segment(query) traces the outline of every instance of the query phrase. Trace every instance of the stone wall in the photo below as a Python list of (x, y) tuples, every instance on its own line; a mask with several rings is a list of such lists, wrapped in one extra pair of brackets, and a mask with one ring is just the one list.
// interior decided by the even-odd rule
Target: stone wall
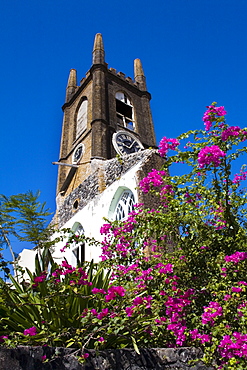
[[(212, 370), (215, 368), (206, 366), (200, 359), (202, 357), (202, 353), (200, 349), (193, 348), (165, 349), (140, 349), (140, 356), (133, 349), (109, 350), (100, 351), (90, 350), (85, 351), (90, 355), (83, 364), (78, 363), (77, 357), (81, 354), (77, 351), (76, 355), (74, 349), (43, 347), (36, 347), (20, 346), (14, 349), (7, 349), (0, 346), (0, 370), (80, 370), (159, 370), (163, 369), (170, 370)], [(42, 362), (42, 356), (46, 356), (49, 362)]]
[[(100, 194), (115, 181), (119, 179), (123, 175), (131, 168), (140, 163), (140, 169), (137, 175), (138, 181), (154, 168), (160, 168), (164, 160), (156, 152), (156, 150), (148, 150), (150, 149), (124, 156), (121, 159), (115, 158), (108, 160), (100, 160), (94, 159), (91, 163), (91, 175), (66, 197), (63, 204), (59, 208), (57, 215), (58, 224), (60, 228), (77, 212), (82, 209), (92, 200), (98, 195)], [(141, 197), (140, 202), (144, 202), (147, 206), (151, 206), (151, 203), (155, 208), (154, 199), (152, 198), (148, 199), (148, 195), (145, 195), (145, 199)], [(77, 206), (75, 209), (74, 205), (77, 200)]]

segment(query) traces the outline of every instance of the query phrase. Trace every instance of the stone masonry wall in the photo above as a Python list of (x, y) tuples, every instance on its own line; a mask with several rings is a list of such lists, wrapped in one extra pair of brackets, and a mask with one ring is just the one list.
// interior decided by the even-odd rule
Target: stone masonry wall
[[(0, 346), (0, 369), (3, 370), (85, 370), (160, 370), (164, 369), (169, 370), (212, 370), (215, 368), (206, 366), (200, 359), (202, 357), (202, 353), (200, 349), (192, 348), (183, 348), (173, 349), (169, 348), (147, 349), (140, 349), (140, 356), (132, 349), (110, 350), (99, 351), (91, 350), (84, 351), (90, 355), (83, 364), (79, 363), (76, 356), (80, 356), (80, 352), (73, 349), (64, 348), (38, 347), (18, 346), (17, 348), (9, 349)], [(48, 362), (42, 362), (42, 356), (46, 356)]]
[[(141, 175), (144, 176), (153, 168), (157, 168), (157, 160), (159, 163), (164, 160), (157, 154), (155, 150), (143, 150), (143, 151), (125, 156), (120, 159), (116, 158), (109, 160), (99, 160), (95, 159), (91, 161), (92, 174), (67, 196), (58, 211), (58, 219), (59, 227), (61, 227), (77, 212), (83, 208), (106, 188), (110, 186), (113, 182), (117, 180), (131, 168), (135, 165), (139, 163), (141, 168), (145, 168), (138, 175), (138, 181)], [(73, 205), (77, 201), (78, 202), (76, 210)], [(149, 204), (151, 200), (144, 199)]]

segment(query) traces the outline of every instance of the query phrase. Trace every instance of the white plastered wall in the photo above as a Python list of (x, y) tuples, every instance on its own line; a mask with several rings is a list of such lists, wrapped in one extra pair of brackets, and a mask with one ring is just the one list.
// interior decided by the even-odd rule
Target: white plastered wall
[[(103, 237), (100, 233), (101, 226), (105, 223), (104, 218), (113, 219), (114, 211), (119, 198), (124, 190), (128, 189), (132, 191), (135, 199), (135, 203), (138, 203), (136, 171), (137, 173), (142, 161), (137, 164), (128, 171), (118, 180), (117, 180), (91, 201), (81, 210), (74, 214), (72, 218), (63, 225), (63, 228), (67, 228), (72, 229), (75, 223), (80, 223), (84, 230), (86, 237), (92, 237), (98, 241), (102, 241)], [(72, 253), (72, 249), (68, 248), (63, 252), (59, 251), (66, 245), (66, 240), (58, 242), (54, 248), (53, 257), (59, 265), (65, 258), (69, 263), (73, 263), (74, 258)], [(34, 266), (35, 251), (31, 250), (23, 250), (20, 254), (20, 267), (28, 267), (30, 271), (34, 271), (35, 264)], [(94, 262), (100, 261), (101, 249), (100, 247), (85, 245), (85, 260), (88, 261), (94, 260)]]

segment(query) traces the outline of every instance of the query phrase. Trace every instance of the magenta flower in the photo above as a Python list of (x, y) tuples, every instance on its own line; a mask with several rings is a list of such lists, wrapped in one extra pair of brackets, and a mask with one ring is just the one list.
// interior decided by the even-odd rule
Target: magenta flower
[(133, 313), (133, 310), (134, 306), (130, 307), (126, 307), (126, 309), (125, 310), (128, 317), (131, 317)]
[(221, 356), (222, 357), (228, 360), (229, 359), (237, 356), (238, 357), (247, 357), (247, 344), (246, 346), (247, 339), (247, 335), (237, 332), (232, 333), (233, 338), (230, 337), (230, 335), (225, 335), (221, 341), (218, 347), (219, 347), (219, 352)]
[(106, 294), (105, 290), (103, 289), (93, 288), (92, 291), (93, 294), (101, 293), (102, 294)]
[(98, 313), (97, 317), (100, 321), (101, 320), (108, 315), (109, 311), (108, 308), (104, 308), (100, 313)]
[(117, 296), (118, 295), (122, 297), (125, 295), (126, 289), (122, 288), (124, 287), (118, 286), (112, 286), (108, 289), (107, 294), (105, 298), (106, 302), (108, 302), (115, 299)]
[(108, 234), (110, 229), (111, 229), (111, 224), (103, 224), (101, 228), (100, 229), (100, 233), (103, 234)]
[(136, 306), (143, 303), (143, 298), (139, 297), (135, 297), (137, 298), (134, 298), (133, 303), (134, 306)]
[(165, 264), (167, 265), (163, 265), (161, 269), (160, 267), (159, 273), (163, 273), (165, 274), (174, 272), (173, 271), (173, 265), (171, 264)]
[(227, 141), (227, 139), (231, 136), (238, 136), (240, 135), (242, 131), (240, 127), (238, 126), (231, 126), (229, 127), (225, 130), (223, 131), (221, 135), (222, 141)]
[(227, 114), (227, 113), (224, 107), (223, 106), (217, 107), (213, 105), (209, 105), (211, 106), (207, 106), (208, 110), (204, 113), (203, 118), (204, 123), (206, 131), (210, 130), (211, 126), (212, 128), (212, 123), (216, 120), (217, 116), (223, 116)]
[(226, 301), (229, 301), (227, 300), (231, 299), (231, 295), (227, 294), (226, 294), (223, 299)]
[(195, 330), (190, 331), (190, 335), (192, 340), (196, 340), (199, 336), (199, 334), (198, 329), (193, 329)]
[(166, 184), (160, 191), (160, 196), (163, 201), (164, 201), (164, 205), (167, 207), (168, 202), (170, 197), (173, 196), (174, 192), (173, 187), (172, 189), (172, 185)]
[(241, 171), (240, 174), (236, 174), (235, 173), (234, 178), (232, 182), (235, 184), (239, 185), (240, 183), (240, 181), (246, 180), (247, 176), (247, 171)]
[(97, 313), (96, 309), (92, 308), (94, 309), (91, 309), (91, 313), (95, 316), (97, 316), (98, 313)]
[(199, 167), (202, 168), (206, 165), (214, 164), (212, 165), (217, 166), (220, 164), (221, 157), (222, 158), (226, 156), (226, 153), (220, 149), (217, 145), (212, 145), (214, 146), (207, 146), (201, 149), (198, 154), (198, 159)]
[(214, 319), (219, 316), (222, 316), (223, 312), (223, 310), (221, 306), (220, 306), (218, 302), (210, 302), (208, 307), (205, 306), (204, 308), (204, 312), (202, 315), (202, 324), (208, 324), (214, 325)]
[(247, 283), (244, 281), (240, 281), (239, 280), (238, 285), (243, 285), (247, 286)]
[(176, 149), (179, 144), (179, 141), (176, 139), (170, 139), (164, 136), (160, 142), (159, 147), (159, 153), (163, 158), (166, 155), (169, 149), (173, 150), (177, 150)]
[(231, 290), (232, 292), (239, 293), (242, 291), (242, 288), (238, 287), (232, 287)]
[(211, 341), (211, 337), (209, 335), (205, 334), (200, 334), (198, 331), (198, 329), (193, 329), (195, 330), (190, 331), (190, 335), (192, 340), (196, 340), (197, 339), (201, 340), (201, 342), (202, 344), (206, 342), (210, 342)]
[(211, 337), (209, 335), (205, 334), (201, 335), (200, 335), (199, 339), (201, 340), (202, 344), (206, 342), (210, 342), (211, 341)]
[(148, 173), (147, 177), (144, 178), (140, 181), (139, 185), (141, 189), (144, 193), (148, 193), (148, 190), (149, 192), (151, 186), (158, 187), (163, 185), (163, 180), (162, 176), (166, 176), (168, 174), (164, 171), (159, 171), (155, 169), (152, 169), (152, 171)]
[(37, 334), (37, 328), (34, 326), (30, 328), (24, 330), (23, 334), (25, 335), (34, 336)]
[(68, 262), (64, 260), (63, 262), (62, 260), (62, 265), (60, 266), (67, 268), (68, 269), (72, 269), (72, 266), (67, 263)]
[(3, 335), (1, 336), (0, 337), (0, 343), (2, 343), (6, 340), (4, 339), (8, 339), (8, 337), (9, 336)]
[(225, 256), (225, 261), (228, 262), (232, 262), (236, 264), (243, 260), (247, 259), (247, 252), (238, 252), (238, 251), (233, 254), (229, 256)]
[(43, 273), (39, 276), (34, 277), (34, 284), (32, 284), (33, 289), (34, 288), (37, 287), (39, 283), (43, 282), (46, 278), (46, 276), (47, 272), (45, 271), (43, 272), (41, 272)]

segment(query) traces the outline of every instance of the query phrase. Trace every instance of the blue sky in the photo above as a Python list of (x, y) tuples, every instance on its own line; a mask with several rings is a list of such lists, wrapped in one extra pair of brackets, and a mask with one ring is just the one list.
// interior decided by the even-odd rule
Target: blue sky
[[(206, 106), (213, 101), (225, 106), (228, 113), (227, 122), (232, 125), (246, 126), (247, 103), (247, 4), (246, 0), (129, 0), (121, 1), (45, 0), (3, 0), (0, 4), (0, 24), (1, 40), (0, 44), (1, 114), (1, 133), (0, 137), (1, 159), (0, 193), (8, 195), (41, 190), (41, 201), (46, 201), (51, 211), (55, 212), (55, 199), (57, 167), (50, 163), (58, 160), (62, 119), (62, 107), (65, 97), (65, 91), (69, 70), (76, 67), (79, 80), (84, 77), (91, 64), (92, 50), (95, 34), (99, 32), (103, 35), (107, 64), (133, 78), (133, 59), (141, 58), (147, 81), (148, 89), (152, 95), (151, 104), (156, 134), (158, 142), (163, 136), (174, 137), (190, 129), (202, 128), (203, 124), (201, 118)], [(17, 253), (26, 246), (13, 244)]]

